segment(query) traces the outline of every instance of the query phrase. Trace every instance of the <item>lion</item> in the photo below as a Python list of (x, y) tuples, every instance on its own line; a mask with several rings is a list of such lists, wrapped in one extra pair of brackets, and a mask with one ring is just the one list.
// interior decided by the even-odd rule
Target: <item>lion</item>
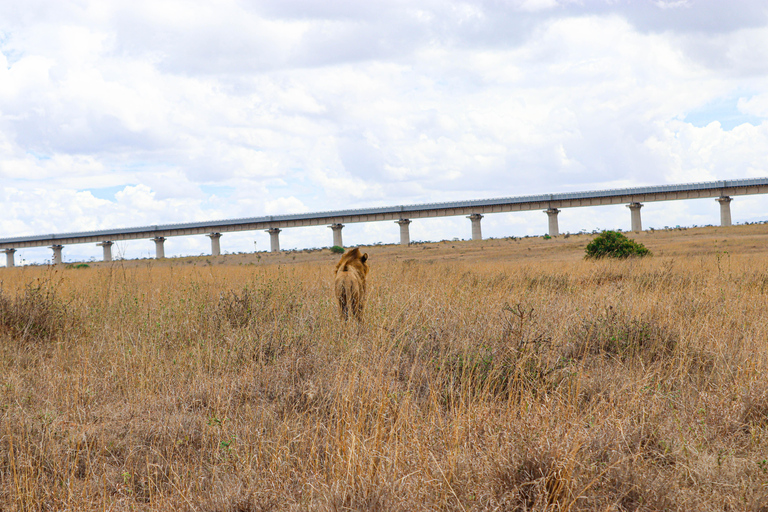
[(365, 300), (366, 284), (366, 279), (369, 269), (367, 262), (368, 257), (367, 253), (361, 253), (360, 248), (353, 248), (344, 253), (336, 266), (334, 287), (336, 297), (339, 303), (340, 316), (343, 321), (349, 318), (350, 311), (357, 321), (362, 321), (363, 308)]

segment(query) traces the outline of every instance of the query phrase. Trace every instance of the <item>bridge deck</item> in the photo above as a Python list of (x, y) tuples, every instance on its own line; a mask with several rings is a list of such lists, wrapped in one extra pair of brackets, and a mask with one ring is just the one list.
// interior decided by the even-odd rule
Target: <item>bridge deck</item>
[(380, 207), (223, 220), (146, 226), (105, 230), (0, 238), (0, 250), (44, 246), (178, 236), (223, 232), (260, 230), (345, 223), (425, 218), (547, 209), (606, 205), (639, 202), (645, 202), (768, 193), (768, 178), (747, 179), (579, 192), (536, 195), (501, 198)]

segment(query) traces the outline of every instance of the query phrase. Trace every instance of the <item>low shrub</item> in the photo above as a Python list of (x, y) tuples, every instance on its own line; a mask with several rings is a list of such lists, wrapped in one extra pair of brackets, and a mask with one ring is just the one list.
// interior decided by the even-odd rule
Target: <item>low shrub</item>
[(586, 247), (586, 258), (593, 258), (611, 257), (615, 258), (627, 258), (631, 256), (648, 256), (652, 254), (644, 245), (637, 242), (616, 231), (604, 231), (590, 242)]
[(610, 307), (603, 313), (586, 319), (572, 331), (573, 344), (566, 358), (581, 359), (590, 355), (605, 355), (625, 362), (634, 359), (640, 359), (646, 362), (652, 362), (671, 357), (678, 342), (678, 335), (651, 317), (634, 318), (625, 312), (621, 312)]
[(330, 248), (331, 252), (338, 254), (341, 254), (345, 252), (345, 250), (343, 247), (339, 246), (334, 246)]
[(65, 302), (58, 297), (55, 288), (42, 284), (29, 285), (17, 293), (15, 297), (4, 294), (0, 288), (0, 335), (7, 331), (14, 338), (25, 340), (51, 340), (63, 334), (68, 326), (73, 320)]

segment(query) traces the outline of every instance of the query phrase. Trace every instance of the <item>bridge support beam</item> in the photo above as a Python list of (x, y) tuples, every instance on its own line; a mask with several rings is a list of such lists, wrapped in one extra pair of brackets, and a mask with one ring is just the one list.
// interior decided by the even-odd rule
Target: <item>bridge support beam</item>
[(221, 233), (214, 232), (207, 235), (211, 240), (211, 252), (212, 256), (219, 256), (221, 252), (220, 249), (220, 243)]
[(8, 248), (10, 249), (4, 249), (3, 252), (5, 252), (6, 256), (6, 267), (13, 267), (15, 266), (14, 255), (15, 251), (16, 253), (16, 249), (12, 248)]
[(271, 228), (265, 231), (270, 234), (270, 247), (271, 252), (275, 253), (276, 252), (280, 252), (279, 234), (282, 230), (278, 228)]
[(343, 247), (342, 234), (342, 230), (345, 225), (337, 223), (332, 225), (328, 227), (331, 228), (333, 233), (333, 245), (336, 246)]
[(409, 225), (412, 221), (408, 219), (401, 219), (394, 222), (400, 226), (400, 246), (409, 246), (410, 242), (409, 229)]
[(730, 205), (732, 198), (728, 196), (722, 196), (716, 199), (720, 204), (720, 212), (721, 226), (727, 227), (732, 225), (731, 213), (730, 209)]
[(550, 208), (544, 211), (548, 216), (548, 235), (552, 237), (559, 236), (558, 213), (559, 215), (560, 210), (556, 208)]
[(110, 241), (104, 241), (96, 244), (97, 246), (101, 246), (103, 250), (103, 262), (112, 262), (112, 251), (111, 249), (114, 242)]
[(642, 232), (642, 225), (640, 209), (644, 206), (642, 203), (637, 202), (633, 202), (626, 206), (631, 210), (631, 230), (634, 232)]
[(49, 247), (53, 250), (53, 264), (62, 264), (63, 261), (62, 254), (63, 245), (53, 245)]
[(473, 214), (467, 217), (471, 222), (472, 236), (472, 240), (482, 240), (481, 220), (484, 216), (480, 214)]
[(164, 243), (166, 239), (165, 237), (156, 237), (152, 239), (155, 243), (156, 255), (156, 259), (161, 259), (165, 258), (164, 247)]

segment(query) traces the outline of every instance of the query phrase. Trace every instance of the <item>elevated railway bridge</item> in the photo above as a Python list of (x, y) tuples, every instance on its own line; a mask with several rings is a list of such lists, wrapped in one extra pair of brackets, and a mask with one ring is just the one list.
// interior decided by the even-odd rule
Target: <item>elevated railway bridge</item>
[(733, 196), (768, 193), (768, 178), (746, 179), (580, 192), (536, 195), (476, 200), (380, 207), (199, 222), (158, 225), (92, 231), (0, 238), (0, 250), (6, 254), (6, 267), (14, 267), (14, 253), (21, 248), (48, 246), (53, 250), (53, 263), (62, 263), (62, 247), (70, 244), (95, 243), (103, 248), (103, 261), (112, 261), (112, 246), (116, 241), (150, 239), (155, 243), (155, 256), (163, 259), (165, 238), (176, 236), (205, 235), (211, 239), (211, 253), (215, 256), (220, 255), (220, 237), (226, 232), (265, 230), (270, 234), (271, 252), (280, 251), (279, 234), (283, 229), (311, 226), (328, 225), (333, 231), (333, 245), (343, 246), (342, 229), (346, 223), (392, 221), (399, 225), (401, 245), (410, 244), (409, 224), (415, 219), (451, 216), (467, 216), (471, 222), (472, 240), (482, 240), (481, 221), (484, 215), (505, 212), (542, 210), (548, 215), (548, 235), (559, 236), (558, 215), (563, 208), (626, 204), (631, 214), (631, 230), (642, 231), (641, 210), (645, 202), (711, 198), (715, 198), (720, 206), (721, 226), (731, 226), (730, 204)]

